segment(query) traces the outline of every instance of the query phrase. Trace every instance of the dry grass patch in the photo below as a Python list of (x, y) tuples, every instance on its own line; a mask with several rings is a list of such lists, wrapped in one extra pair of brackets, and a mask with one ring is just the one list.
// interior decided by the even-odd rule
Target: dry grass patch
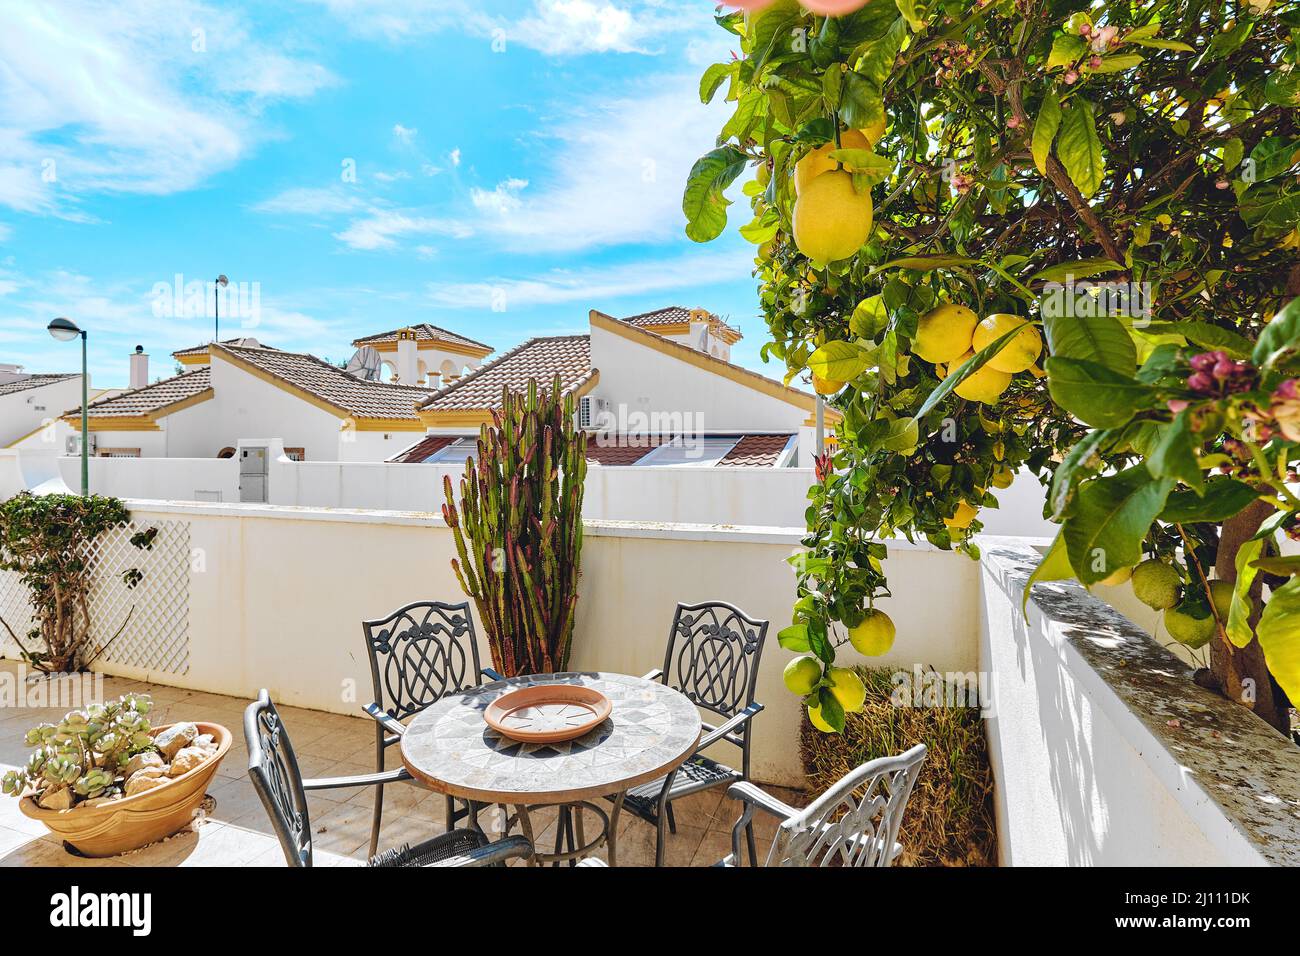
[(855, 767), (875, 758), (898, 754), (921, 742), (927, 746), (928, 753), (901, 824), (899, 839), (905, 850), (900, 864), (916, 866), (996, 866), (996, 842), (992, 800), (993, 782), (987, 756), (985, 735), (978, 708), (962, 706), (913, 707), (896, 705), (890, 700), (894, 687), (889, 669), (855, 668), (868, 687), (864, 711), (848, 715), (843, 735), (819, 733), (804, 717), (801, 733), (801, 756), (810, 794), (820, 794)]

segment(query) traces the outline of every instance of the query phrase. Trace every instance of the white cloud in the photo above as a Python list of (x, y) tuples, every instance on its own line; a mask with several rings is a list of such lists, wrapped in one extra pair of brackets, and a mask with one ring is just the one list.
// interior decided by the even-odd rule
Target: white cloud
[(289, 189), (251, 206), (254, 211), (269, 214), (288, 214), (321, 217), (346, 213), (365, 208), (366, 204), (360, 196), (341, 187), (329, 188), (300, 187)]
[(686, 34), (709, 24), (710, 10), (699, 0), (533, 0), (527, 13), (520, 14), (518, 0), (512, 3), (486, 3), (479, 0), (359, 0), (305, 0), (322, 5), (357, 34), (397, 42), (413, 36), (456, 29), (498, 44), (519, 45), (556, 57), (594, 53), (661, 53), (669, 37)]
[(681, 237), (685, 219), (680, 206), (682, 190), (692, 164), (713, 146), (727, 107), (720, 102), (709, 108), (699, 104), (695, 75), (649, 77), (641, 84), (653, 91), (645, 96), (603, 95), (554, 118), (554, 148), (544, 175), (534, 176), (528, 194), (505, 208), (479, 209), (489, 213), (481, 227), (514, 249), (535, 249), (541, 242), (550, 251), (569, 251), (610, 245), (669, 241)]
[(520, 207), (521, 202), (518, 194), (528, 185), (528, 181), (517, 178), (510, 178), (498, 184), (493, 190), (485, 190), (476, 187), (471, 189), (471, 200), (476, 209), (501, 216)]
[(459, 147), (453, 149), (449, 155), (449, 159), (453, 167), (458, 167), (461, 162), (461, 151)]
[(406, 127), (399, 123), (394, 125), (393, 130), (394, 137), (400, 142), (406, 144), (410, 144), (418, 133), (418, 129)]
[(321, 66), (286, 55), (254, 37), (237, 14), (193, 0), (127, 0), (109, 5), (83, 0), (8, 0), (0, 46), (0, 203), (21, 210), (76, 215), (69, 205), (80, 195), (101, 191), (165, 194), (190, 188), (242, 158), (260, 137), (256, 117), (266, 99), (309, 95), (334, 78)]
[(598, 309), (602, 302), (628, 296), (713, 285), (748, 271), (752, 266), (752, 253), (745, 248), (734, 247), (729, 249), (700, 248), (668, 259), (651, 259), (609, 266), (591, 267), (575, 270), (551, 270), (529, 277), (492, 279), (469, 283), (428, 284), (427, 299), (434, 305), (451, 308), (499, 309), (503, 295), (507, 309), (577, 302)]
[(362, 250), (386, 249), (396, 247), (396, 237), (438, 235), (464, 238), (472, 234), (471, 228), (457, 221), (434, 217), (411, 215), (404, 211), (374, 208), (365, 218), (354, 221), (344, 230), (333, 235), (351, 248)]

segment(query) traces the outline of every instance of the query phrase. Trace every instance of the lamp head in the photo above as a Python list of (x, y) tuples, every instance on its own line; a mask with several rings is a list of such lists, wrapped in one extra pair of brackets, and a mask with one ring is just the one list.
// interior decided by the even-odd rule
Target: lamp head
[(61, 341), (71, 341), (84, 333), (73, 321), (63, 317), (59, 317), (52, 320), (46, 328), (54, 339)]
[(228, 279), (226, 275), (220, 274), (215, 281), (217, 285), (224, 288), (228, 285)]

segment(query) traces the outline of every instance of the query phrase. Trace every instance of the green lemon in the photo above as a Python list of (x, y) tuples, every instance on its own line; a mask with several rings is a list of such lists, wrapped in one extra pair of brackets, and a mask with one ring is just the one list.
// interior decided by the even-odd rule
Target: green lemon
[(1133, 590), (1138, 599), (1153, 609), (1163, 610), (1173, 608), (1178, 602), (1182, 580), (1178, 572), (1173, 566), (1157, 559), (1150, 559), (1141, 563), (1133, 570), (1132, 577)]
[(1216, 625), (1213, 617), (1197, 618), (1173, 608), (1164, 610), (1163, 621), (1171, 637), (1183, 644), (1193, 649), (1201, 647), (1210, 641), (1216, 631)]
[(1219, 619), (1226, 623), (1230, 614), (1231, 602), (1235, 589), (1233, 584), (1224, 580), (1214, 580), (1209, 582), (1210, 597)]
[(783, 673), (783, 678), (785, 685), (789, 691), (801, 697), (810, 694), (821, 678), (822, 670), (819, 661), (811, 656), (803, 656), (791, 660), (786, 666)]
[(821, 718), (820, 707), (808, 706), (807, 710), (810, 721), (815, 728), (825, 733), (839, 733)]

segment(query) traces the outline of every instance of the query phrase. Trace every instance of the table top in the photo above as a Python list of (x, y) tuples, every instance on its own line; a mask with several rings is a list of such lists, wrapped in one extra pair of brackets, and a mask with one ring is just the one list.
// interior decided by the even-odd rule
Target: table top
[[(485, 802), (515, 804), (561, 803), (612, 795), (663, 776), (692, 754), (701, 736), (701, 719), (694, 705), (681, 693), (660, 683), (633, 676), (599, 672), (574, 672), (511, 678), (446, 696), (412, 718), (400, 743), (403, 764), (412, 775), (440, 793)], [(504, 737), (484, 723), (483, 710), (501, 694), (522, 687), (558, 682), (578, 684), (601, 691), (612, 703), (611, 717), (582, 736), (566, 742), (527, 745)]]

